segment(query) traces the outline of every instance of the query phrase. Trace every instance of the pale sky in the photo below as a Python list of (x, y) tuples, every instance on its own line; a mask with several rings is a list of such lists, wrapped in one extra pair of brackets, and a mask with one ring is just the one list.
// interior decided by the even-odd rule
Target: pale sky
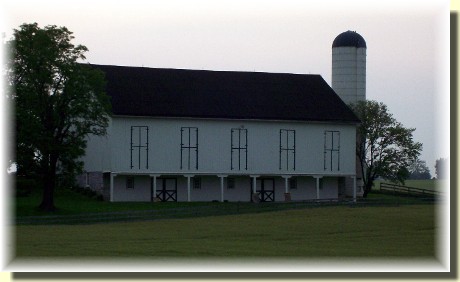
[(390, 111), (404, 126), (416, 128), (414, 139), (424, 145), (421, 159), (426, 161), (433, 177), (435, 160), (441, 157), (449, 157), (449, 1), (437, 0), (430, 1), (394, 0), (380, 2), (368, 1), (295, 1), (291, 0), (269, 1), (241, 0), (223, 1), (196, 0), (132, 1), (49, 1), (2, 0), (0, 4), (0, 32), (5, 34), (5, 41), (11, 38), (13, 28), (18, 28), (20, 24), (37, 22), (41, 27), (48, 25), (65, 26), (74, 33), (76, 43), (88, 46), (87, 62), (95, 64), (215, 70), (279, 72), (286, 73), (319, 74), (331, 85), (331, 48), (334, 38), (344, 31), (353, 30), (362, 35), (367, 42), (367, 99), (381, 101), (388, 105)]

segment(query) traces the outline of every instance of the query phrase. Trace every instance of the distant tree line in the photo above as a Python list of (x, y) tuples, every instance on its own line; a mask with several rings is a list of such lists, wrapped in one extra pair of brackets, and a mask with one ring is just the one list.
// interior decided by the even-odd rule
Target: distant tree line
[[(418, 180), (429, 179), (433, 178), (430, 171), (424, 160), (416, 159), (408, 168), (409, 175), (408, 179)], [(447, 158), (441, 158), (436, 160), (435, 167), (435, 179), (447, 179), (448, 175), (448, 167), (449, 163)]]
[(446, 158), (441, 158), (436, 160), (435, 168), (436, 174), (436, 178), (439, 179), (447, 179), (448, 175), (449, 167), (449, 160)]
[(431, 179), (431, 174), (429, 169), (424, 160), (416, 159), (408, 168), (409, 175), (408, 179), (415, 180)]

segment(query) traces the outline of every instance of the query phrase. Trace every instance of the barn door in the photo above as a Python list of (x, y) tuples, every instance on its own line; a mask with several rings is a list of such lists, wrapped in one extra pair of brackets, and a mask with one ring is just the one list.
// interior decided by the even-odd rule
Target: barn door
[(177, 179), (175, 178), (157, 178), (157, 186), (156, 197), (160, 199), (163, 202), (172, 201), (177, 202)]
[[(265, 178), (261, 179), (257, 179), (256, 184), (256, 192), (259, 196), (260, 201), (263, 202), (271, 202), (275, 201), (274, 186), (274, 179), (270, 178)], [(252, 190), (252, 181), (251, 183), (251, 192)]]

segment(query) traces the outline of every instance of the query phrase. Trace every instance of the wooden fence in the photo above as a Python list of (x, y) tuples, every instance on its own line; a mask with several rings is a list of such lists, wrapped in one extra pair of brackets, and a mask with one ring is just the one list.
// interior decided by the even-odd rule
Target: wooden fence
[(381, 183), (380, 186), (380, 191), (383, 192), (390, 192), (394, 194), (400, 194), (412, 196), (427, 197), (437, 197), (442, 195), (442, 193), (441, 192), (429, 189), (423, 189), (419, 188), (400, 185), (394, 184), (385, 183)]

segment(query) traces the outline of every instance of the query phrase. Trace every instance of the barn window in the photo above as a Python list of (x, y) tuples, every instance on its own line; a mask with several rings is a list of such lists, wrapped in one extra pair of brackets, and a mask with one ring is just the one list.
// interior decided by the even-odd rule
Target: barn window
[(181, 127), (181, 145), (180, 152), (181, 158), (180, 169), (186, 169), (190, 170), (191, 168), (198, 169), (198, 127)]
[(227, 189), (234, 189), (235, 187), (235, 179), (233, 178), (227, 178)]
[(193, 180), (193, 189), (197, 190), (201, 189), (201, 178), (199, 177), (194, 177)]
[(340, 171), (340, 131), (325, 131), (324, 134), (324, 170), (333, 171)]
[(126, 188), (129, 189), (134, 189), (134, 177), (127, 177), (126, 180)]
[(294, 190), (297, 189), (297, 178), (293, 177), (289, 179), (289, 188), (290, 190)]
[(149, 130), (148, 126), (131, 126), (130, 161), (130, 169), (148, 169), (148, 157), (149, 145), (148, 134)]
[(248, 138), (247, 129), (241, 128), (232, 128), (231, 131), (231, 170), (248, 170), (247, 164), (248, 150)]
[(281, 129), (280, 132), (279, 155), (279, 170), (295, 170), (296, 156), (295, 151), (296, 153), (296, 134), (295, 130)]

